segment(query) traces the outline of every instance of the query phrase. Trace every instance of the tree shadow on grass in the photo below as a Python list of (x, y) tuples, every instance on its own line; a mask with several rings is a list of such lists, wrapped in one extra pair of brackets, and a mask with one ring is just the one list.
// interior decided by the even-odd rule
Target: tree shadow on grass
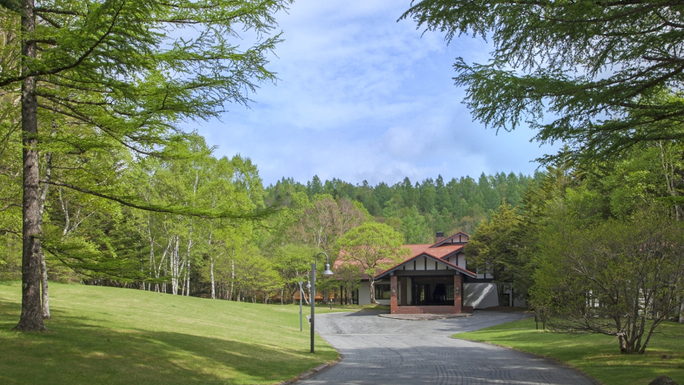
[(15, 304), (3, 304), (0, 308), (0, 328), (4, 329), (0, 334), (0, 343), (3, 347), (3, 358), (0, 362), (0, 384), (76, 384), (80, 383), (119, 384), (143, 383), (149, 384), (267, 384), (280, 382), (293, 377), (324, 361), (327, 353), (329, 360), (336, 358), (334, 352), (319, 354), (319, 361), (312, 360), (305, 347), (283, 347), (271, 345), (255, 336), (253, 343), (188, 334), (182, 331), (154, 330), (154, 324), (164, 325), (164, 319), (150, 319), (151, 330), (133, 329), (110, 329), (98, 325), (99, 321), (81, 317), (76, 317), (57, 311), (53, 312), (54, 320), (49, 322), (49, 333), (16, 333), (7, 331), (17, 320), (9, 321), (5, 316), (11, 314), (18, 316)]

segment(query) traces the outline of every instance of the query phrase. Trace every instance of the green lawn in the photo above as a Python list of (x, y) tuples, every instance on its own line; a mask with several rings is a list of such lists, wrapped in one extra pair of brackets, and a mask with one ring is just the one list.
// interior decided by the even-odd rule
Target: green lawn
[(236, 384), (273, 384), (292, 378), (307, 370), (338, 358), (337, 352), (317, 337), (315, 356), (309, 353), (310, 342), (306, 319), (303, 332), (299, 331), (299, 306), (266, 305), (184, 297), (126, 289), (77, 285), (51, 284), (50, 289), (53, 320), (46, 321), (49, 333), (20, 333), (11, 331), (18, 321), (20, 313), (20, 283), (0, 281), (0, 384), (7, 384)]
[[(660, 333), (653, 336), (644, 355), (620, 355), (616, 339), (612, 337), (600, 335), (571, 335), (535, 330), (534, 319), (526, 319), (473, 332), (457, 334), (454, 337), (504, 346), (555, 359), (577, 368), (607, 385), (622, 385), (647, 384), (659, 375), (667, 375), (680, 384), (684, 385), (684, 325), (668, 321), (659, 328)], [(663, 354), (669, 358), (662, 358)]]

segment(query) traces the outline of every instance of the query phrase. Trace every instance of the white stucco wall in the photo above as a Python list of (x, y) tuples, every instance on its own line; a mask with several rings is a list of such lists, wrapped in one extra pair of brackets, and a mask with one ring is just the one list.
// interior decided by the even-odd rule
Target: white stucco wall
[(370, 304), (370, 286), (369, 282), (365, 281), (366, 282), (362, 282), (358, 290), (359, 298), (359, 305), (366, 305)]
[(466, 269), (466, 261), (465, 254), (459, 254), (458, 257), (458, 261), (457, 265), (462, 268), (465, 269)]
[[(361, 284), (358, 290), (359, 296), (359, 305), (367, 305), (371, 304), (370, 299), (370, 283), (367, 281), (361, 282), (361, 283)], [(390, 305), (391, 300), (387, 299), (377, 299), (378, 302), (383, 305)]]

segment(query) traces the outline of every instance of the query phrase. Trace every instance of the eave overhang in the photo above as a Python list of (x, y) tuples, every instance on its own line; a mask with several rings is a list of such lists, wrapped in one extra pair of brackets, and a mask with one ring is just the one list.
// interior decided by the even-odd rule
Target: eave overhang
[[(411, 262), (419, 258), (424, 257), (430, 260), (432, 260), (445, 265), (448, 270), (454, 270), (458, 273), (472, 278), (476, 278), (477, 274), (458, 266), (443, 259), (434, 256), (429, 254), (430, 253), (423, 252), (388, 269), (376, 275), (373, 279), (377, 280), (392, 274), (395, 271), (402, 269), (406, 265)], [(433, 271), (437, 272), (438, 270), (416, 270), (419, 271)]]

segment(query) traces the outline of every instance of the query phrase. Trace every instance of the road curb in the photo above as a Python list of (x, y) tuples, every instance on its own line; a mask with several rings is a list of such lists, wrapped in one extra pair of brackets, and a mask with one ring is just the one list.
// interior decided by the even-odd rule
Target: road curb
[(336, 360), (326, 363), (320, 365), (303, 373), (292, 379), (280, 383), (277, 385), (289, 385), (294, 384), (300, 381), (308, 378), (339, 363), (341, 358), (338, 357)]

